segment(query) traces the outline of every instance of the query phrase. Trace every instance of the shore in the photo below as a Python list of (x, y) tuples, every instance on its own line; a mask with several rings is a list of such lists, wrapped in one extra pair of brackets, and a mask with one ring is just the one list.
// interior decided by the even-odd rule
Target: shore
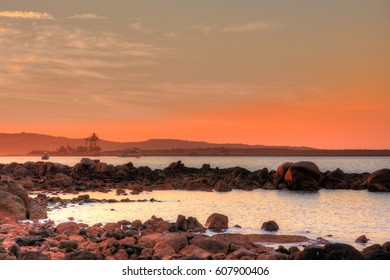
[[(263, 224), (264, 229), (269, 234), (231, 234), (224, 232), (229, 226), (227, 217), (221, 214), (215, 213), (202, 223), (193, 217), (177, 216), (176, 222), (169, 222), (155, 216), (146, 221), (135, 220), (131, 221), (124, 220), (110, 223), (89, 225), (75, 222), (73, 217), (69, 222), (56, 224), (52, 221), (42, 220), (48, 217), (46, 212), (53, 203), (97, 202), (85, 195), (80, 195), (70, 200), (51, 197), (51, 193), (77, 194), (84, 191), (94, 191), (107, 192), (114, 189), (118, 195), (124, 192), (135, 194), (145, 191), (162, 190), (187, 190), (229, 192), (233, 189), (250, 191), (256, 189), (316, 192), (322, 188), (329, 189), (342, 189), (365, 190), (373, 192), (386, 192), (390, 190), (390, 169), (382, 169), (372, 173), (348, 174), (339, 169), (331, 172), (320, 172), (317, 166), (311, 162), (284, 163), (275, 171), (264, 168), (254, 172), (238, 167), (224, 169), (212, 168), (205, 163), (200, 169), (187, 167), (180, 162), (175, 162), (163, 169), (152, 170), (147, 167), (135, 167), (130, 163), (124, 165), (114, 166), (99, 161), (85, 158), (73, 167), (49, 162), (29, 162), (22, 164), (14, 163), (0, 165), (1, 182), (0, 189), (0, 259), (190, 259), (365, 259), (390, 259), (390, 242), (368, 246), (361, 251), (348, 244), (332, 243), (323, 238), (311, 239), (303, 236), (274, 234), (278, 232), (278, 226), (273, 220)], [(355, 242), (363, 243), (367, 242), (366, 236), (360, 236)], [(29, 194), (37, 191), (41, 193), (32, 199)], [(266, 244), (282, 244), (278, 249)], [(122, 202), (133, 202), (128, 197)], [(19, 222), (22, 220), (30, 220), (30, 222)]]
[[(360, 251), (350, 245), (337, 243), (330, 243), (324, 239), (311, 240), (303, 236), (290, 235), (252, 234), (247, 235), (219, 233), (212, 236), (205, 234), (205, 228), (193, 217), (186, 217), (179, 215), (175, 223), (170, 223), (159, 218), (154, 217), (144, 222), (137, 220), (131, 222), (124, 220), (113, 223), (89, 225), (70, 221), (56, 225), (51, 221), (19, 224), (0, 224), (0, 259), (7, 260), (172, 260), (265, 260), (341, 260), (390, 259), (390, 242), (372, 245)], [(205, 225), (209, 230), (222, 231), (227, 225), (227, 216), (215, 213), (209, 217)], [(276, 250), (272, 247), (261, 245), (263, 243), (275, 243), (282, 244)], [(303, 250), (290, 244), (305, 243)]]

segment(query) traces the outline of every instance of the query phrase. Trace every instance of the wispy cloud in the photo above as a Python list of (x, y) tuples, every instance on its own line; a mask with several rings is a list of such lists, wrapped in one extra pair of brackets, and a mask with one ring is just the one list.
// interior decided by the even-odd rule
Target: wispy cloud
[(83, 14), (78, 14), (68, 17), (70, 19), (90, 19), (94, 20), (97, 19), (95, 20), (102, 19), (106, 19), (106, 17), (91, 13), (87, 13)]
[(0, 11), (0, 17), (16, 18), (25, 19), (55, 19), (51, 15), (45, 12), (44, 13), (28, 11)]
[(0, 27), (0, 33), (3, 33), (8, 32), (8, 29)]
[(224, 32), (237, 33), (245, 33), (263, 30), (267, 30), (276, 28), (280, 26), (281, 26), (281, 24), (273, 21), (256, 21), (252, 22), (240, 24), (226, 26), (223, 30)]

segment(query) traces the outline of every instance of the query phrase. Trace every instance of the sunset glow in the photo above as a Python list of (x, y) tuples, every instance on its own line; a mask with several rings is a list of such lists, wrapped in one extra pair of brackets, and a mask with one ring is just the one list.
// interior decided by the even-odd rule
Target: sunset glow
[(390, 32), (389, 1), (325, 1), (321, 3), (310, 1), (247, 1), (219, 0), (206, 3), (198, 1), (143, 1), (139, 3), (131, 1), (67, 1), (64, 9), (61, 1), (9, 1), (0, 5), (0, 133), (31, 132), (70, 137), (84, 137), (94, 131), (103, 139), (121, 141), (140, 141), (153, 138), (170, 138), (221, 143), (239, 143), (273, 145), (306, 146), (321, 148), (353, 149), (357, 148), (390, 149)]

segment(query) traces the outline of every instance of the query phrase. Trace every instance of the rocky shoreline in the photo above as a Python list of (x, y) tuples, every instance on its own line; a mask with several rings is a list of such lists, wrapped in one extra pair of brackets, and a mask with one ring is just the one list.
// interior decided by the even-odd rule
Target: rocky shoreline
[[(390, 242), (372, 245), (360, 251), (350, 245), (338, 243), (330, 243), (323, 239), (311, 240), (303, 236), (262, 234), (233, 234), (221, 233), (210, 236), (204, 233), (206, 228), (215, 231), (221, 231), (228, 226), (228, 218), (221, 214), (215, 213), (209, 217), (204, 227), (196, 218), (179, 215), (175, 223), (170, 223), (154, 216), (150, 219), (144, 222), (137, 220), (131, 222), (124, 220), (113, 223), (89, 225), (70, 221), (56, 225), (51, 221), (22, 223), (4, 223), (0, 225), (0, 260), (365, 260), (390, 260)], [(283, 244), (276, 249), (262, 245), (264, 243), (272, 243)], [(302, 243), (307, 244), (301, 249), (290, 244)]]
[(193, 168), (187, 167), (180, 161), (172, 163), (166, 168), (153, 170), (148, 167), (134, 167), (131, 162), (116, 166), (95, 160), (83, 158), (79, 163), (72, 167), (57, 163), (47, 162), (35, 162), (0, 164), (0, 175), (2, 179), (18, 181), (27, 191), (46, 191), (66, 193), (76, 193), (82, 191), (107, 191), (113, 189), (130, 189), (135, 194), (143, 191), (164, 190), (182, 190), (215, 191), (226, 192), (235, 189), (250, 191), (255, 189), (305, 191), (315, 192), (321, 189), (340, 189), (367, 190), (371, 192), (390, 192), (390, 169), (382, 169), (372, 173), (346, 173), (339, 169), (333, 171), (321, 172), (315, 163), (306, 161), (294, 163), (287, 162), (280, 165), (276, 171), (263, 168), (253, 172), (240, 167), (235, 167), (223, 169), (212, 168), (206, 163), (200, 168)]
[[(96, 191), (107, 192), (114, 189), (119, 196), (128, 192), (135, 195), (143, 191), (164, 190), (193, 190), (225, 192), (235, 189), (250, 191), (256, 189), (303, 191), (315, 192), (322, 188), (331, 189), (348, 189), (386, 192), (390, 191), (390, 169), (384, 169), (368, 174), (347, 174), (339, 169), (323, 173), (313, 162), (284, 163), (275, 171), (269, 171), (265, 168), (252, 172), (239, 167), (225, 169), (211, 168), (206, 164), (200, 169), (186, 167), (180, 162), (176, 162), (162, 170), (152, 170), (147, 167), (135, 167), (130, 163), (118, 166), (113, 166), (96, 160), (84, 159), (73, 167), (47, 162), (28, 162), (23, 164), (13, 163), (0, 165), (0, 259), (18, 260), (37, 259), (65, 259), (69, 260), (88, 259), (128, 259), (132, 260), (159, 259), (244, 259), (260, 260), (275, 259), (279, 260), (294, 259), (347, 259), (351, 260), (368, 259), (390, 259), (390, 242), (368, 246), (361, 251), (348, 244), (331, 243), (321, 237), (314, 240), (301, 236), (272, 234), (280, 228), (273, 220), (263, 224), (262, 228), (270, 234), (231, 234), (224, 232), (228, 227), (228, 217), (215, 213), (208, 218), (204, 225), (195, 218), (178, 215), (175, 223), (168, 222), (154, 216), (145, 222), (139, 220), (90, 225), (71, 221), (55, 225), (53, 221), (46, 220), (48, 207), (54, 204), (83, 203), (102, 202), (85, 195), (80, 195), (68, 200), (57, 197), (49, 197), (48, 193), (66, 193), (77, 194), (82, 191)], [(143, 202), (135, 199), (125, 198), (106, 202)], [(361, 236), (355, 241), (361, 243), (367, 242), (367, 237)], [(263, 244), (285, 244), (276, 249)], [(36, 191), (42, 192), (34, 198), (28, 195)], [(206, 230), (219, 233), (211, 236), (206, 234)], [(291, 244), (304, 244), (301, 249)]]

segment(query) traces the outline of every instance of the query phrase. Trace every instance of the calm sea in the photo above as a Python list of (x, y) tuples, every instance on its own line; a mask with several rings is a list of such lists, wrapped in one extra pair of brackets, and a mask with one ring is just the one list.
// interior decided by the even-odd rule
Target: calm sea
[[(276, 170), (278, 166), (285, 162), (312, 161), (318, 165), (321, 171), (333, 170), (339, 168), (346, 172), (356, 172), (360, 173), (365, 172), (372, 172), (384, 168), (390, 168), (390, 157), (305, 157), (269, 156), (265, 157), (261, 156), (257, 156), (249, 157), (245, 156), (227, 157), (215, 157), (210, 156), (200, 157), (164, 157), (154, 156), (142, 157), (138, 159), (129, 157), (128, 158), (120, 157), (89, 157), (95, 159), (100, 159), (100, 161), (115, 165), (119, 165), (131, 162), (136, 166), (148, 166), (153, 169), (161, 169), (166, 167), (171, 163), (180, 160), (187, 166), (200, 168), (202, 164), (207, 163), (214, 167), (225, 168), (239, 166), (247, 169), (251, 171), (255, 171), (265, 167), (271, 170)], [(40, 161), (40, 157), (0, 157), (0, 163), (7, 163), (16, 162), (23, 163), (29, 161), (35, 162)], [(72, 166), (76, 164), (80, 161), (81, 157), (51, 157), (50, 161)]]
[[(203, 225), (206, 221), (208, 216), (215, 212), (224, 214), (229, 217), (229, 232), (246, 233), (263, 233), (260, 228), (263, 222), (270, 220), (276, 220), (281, 230), (276, 234), (291, 234), (302, 235), (312, 238), (322, 237), (330, 241), (347, 243), (359, 247), (354, 241), (359, 236), (365, 234), (370, 240), (368, 245), (390, 241), (390, 193), (371, 193), (365, 190), (361, 191), (347, 190), (322, 190), (317, 193), (306, 193), (283, 191), (269, 191), (260, 189), (251, 192), (236, 190), (226, 193), (191, 191), (155, 191), (138, 195), (127, 195), (131, 199), (156, 199), (162, 202), (104, 203), (77, 205), (62, 209), (56, 209), (48, 213), (49, 217), (57, 223), (65, 221), (70, 217), (74, 217), (78, 222), (84, 222), (90, 225), (100, 222), (104, 223), (119, 221), (124, 219), (132, 221), (138, 219), (145, 221), (153, 215), (174, 222), (179, 214), (196, 217)], [(123, 199), (125, 196), (117, 196), (113, 191), (107, 194), (94, 192), (89, 193), (91, 197), (100, 199), (107, 198)], [(241, 229), (232, 228), (236, 224), (241, 225)], [(71, 195), (61, 196), (67, 198), (74, 197)]]

